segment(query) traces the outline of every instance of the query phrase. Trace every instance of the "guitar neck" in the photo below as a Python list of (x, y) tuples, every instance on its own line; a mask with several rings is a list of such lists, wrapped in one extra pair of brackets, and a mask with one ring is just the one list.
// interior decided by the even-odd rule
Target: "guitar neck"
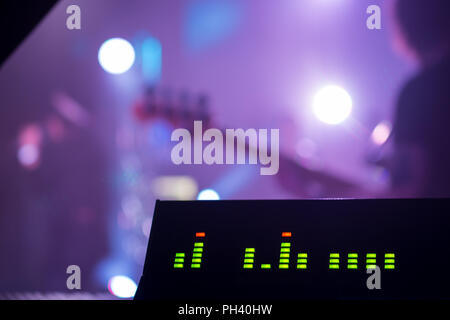
[[(306, 198), (317, 197), (351, 197), (360, 196), (365, 194), (358, 185), (329, 173), (322, 171), (314, 171), (302, 165), (299, 160), (283, 152), (279, 152), (279, 170), (276, 177), (282, 186), (297, 197)], [(146, 121), (162, 118), (170, 122), (176, 128), (185, 128), (195, 135), (194, 128), (194, 121), (202, 121), (202, 138), (204, 131), (215, 128), (226, 133), (226, 129), (222, 128), (215, 123), (210, 115), (208, 107), (208, 100), (204, 96), (200, 96), (196, 108), (188, 107), (187, 99), (183, 98), (180, 99), (181, 103), (176, 105), (163, 99), (157, 99), (152, 93), (144, 99), (138, 102), (134, 107), (134, 111), (139, 120)], [(234, 147), (244, 149), (250, 154), (258, 155), (260, 150), (257, 143), (251, 144), (248, 139), (234, 139)]]

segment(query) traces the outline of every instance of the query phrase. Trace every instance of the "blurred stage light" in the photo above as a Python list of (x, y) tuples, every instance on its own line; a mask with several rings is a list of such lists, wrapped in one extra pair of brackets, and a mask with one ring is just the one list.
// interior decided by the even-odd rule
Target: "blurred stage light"
[(142, 72), (147, 84), (154, 84), (158, 82), (161, 78), (162, 66), (162, 46), (159, 40), (155, 38), (151, 37), (147, 37), (143, 42), (141, 51), (142, 57)]
[(151, 184), (151, 188), (155, 196), (158, 198), (166, 200), (193, 200), (197, 194), (198, 188), (196, 181), (192, 177), (186, 176), (161, 176), (154, 179)]
[(110, 293), (120, 298), (130, 298), (134, 297), (137, 287), (136, 283), (133, 280), (126, 276), (120, 275), (118, 275), (111, 278), (108, 283), (108, 288)]
[(27, 168), (33, 169), (32, 168), (36, 167), (39, 161), (40, 155), (39, 147), (35, 144), (25, 144), (21, 146), (20, 147), (18, 151), (18, 159), (21, 165)]
[(148, 238), (150, 234), (152, 222), (152, 218), (146, 218), (142, 223), (141, 228), (142, 232), (144, 235), (144, 236)]
[(220, 196), (219, 195), (215, 190), (211, 189), (205, 189), (201, 191), (200, 191), (197, 197), (197, 200), (220, 200)]
[(204, 49), (219, 43), (235, 32), (242, 20), (242, 4), (235, 1), (219, 0), (221, 1), (192, 1), (186, 11), (184, 26), (184, 32), (188, 47), (194, 51)]
[(133, 64), (135, 60), (135, 53), (134, 49), (130, 43), (124, 39), (120, 38), (111, 38), (113, 39), (106, 40), (101, 46), (98, 53), (98, 59), (101, 66), (106, 72), (114, 74), (120, 74), (125, 72), (129, 70)]
[(375, 127), (372, 133), (371, 138), (372, 142), (377, 145), (381, 145), (385, 143), (388, 139), (390, 135), (391, 131), (391, 125), (390, 123), (386, 121), (382, 121)]
[(351, 112), (352, 108), (352, 100), (349, 94), (345, 90), (340, 87), (334, 85), (330, 85), (323, 88), (319, 90), (316, 94), (314, 98), (313, 107), (314, 112), (317, 118), (321, 121), (328, 124), (338, 124), (342, 122), (347, 119)]
[(310, 139), (308, 138), (302, 138), (297, 144), (296, 149), (297, 153), (300, 157), (308, 159), (311, 158), (316, 154), (317, 148), (316, 144)]

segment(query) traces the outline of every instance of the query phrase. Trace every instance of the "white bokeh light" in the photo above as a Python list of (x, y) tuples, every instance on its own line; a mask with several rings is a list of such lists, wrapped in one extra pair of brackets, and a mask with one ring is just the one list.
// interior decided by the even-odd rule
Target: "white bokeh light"
[(382, 121), (375, 127), (372, 133), (371, 138), (373, 143), (377, 145), (381, 145), (385, 143), (388, 139), (391, 133), (391, 131), (392, 127), (390, 123), (386, 121)]
[(135, 294), (137, 289), (137, 285), (136, 284), (133, 280), (126, 276), (120, 275), (118, 275), (113, 277), (109, 280), (108, 287), (110, 293), (120, 298), (130, 298), (134, 297)]
[(323, 88), (319, 90), (316, 94), (314, 98), (313, 105), (313, 109), (314, 113), (319, 120), (325, 123), (330, 124), (338, 124), (342, 122), (347, 119), (351, 112), (352, 108), (352, 100), (349, 94), (343, 88), (334, 85), (330, 85)]
[(111, 38), (113, 39), (106, 40), (101, 46), (98, 53), (98, 59), (101, 66), (106, 72), (114, 74), (120, 74), (125, 72), (129, 70), (133, 64), (135, 60), (135, 53), (134, 49), (130, 43), (126, 40), (121, 38)]
[(19, 148), (18, 153), (18, 159), (21, 164), (26, 167), (31, 167), (37, 164), (39, 160), (40, 154), (40, 152), (38, 146), (34, 144), (24, 144)]
[(219, 195), (215, 190), (211, 189), (205, 189), (201, 191), (200, 191), (197, 197), (197, 200), (220, 200), (220, 196)]

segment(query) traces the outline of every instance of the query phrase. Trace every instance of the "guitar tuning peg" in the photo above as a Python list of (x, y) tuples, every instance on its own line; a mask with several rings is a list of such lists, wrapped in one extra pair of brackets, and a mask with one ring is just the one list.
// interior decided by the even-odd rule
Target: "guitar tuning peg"
[(191, 105), (190, 107), (191, 102), (191, 98), (188, 91), (184, 90), (183, 90), (180, 95), (179, 100), (180, 105), (179, 108), (181, 112), (181, 120), (184, 121), (189, 121), (191, 117), (191, 113), (190, 111)]
[(164, 87), (161, 91), (162, 98), (166, 101), (170, 101), (172, 99), (173, 93), (171, 89), (172, 88), (167, 87), (165, 89)]
[(156, 88), (154, 86), (150, 86), (145, 89), (145, 94), (151, 96), (153, 95), (154, 96), (156, 92)]
[(173, 103), (173, 93), (171, 89), (169, 88), (164, 88), (162, 91), (162, 106), (164, 115), (169, 121), (173, 121), (174, 108)]
[(197, 109), (198, 107), (198, 115), (201, 121), (202, 120), (206, 125), (208, 124), (210, 119), (209, 110), (209, 97), (205, 94), (200, 94), (198, 98)]
[(188, 105), (189, 103), (190, 97), (188, 91), (184, 90), (182, 90), (179, 96), (179, 100), (181, 105)]
[(156, 102), (156, 88), (154, 87), (149, 87), (146, 89), (145, 96), (145, 111), (152, 115), (156, 112), (157, 103)]

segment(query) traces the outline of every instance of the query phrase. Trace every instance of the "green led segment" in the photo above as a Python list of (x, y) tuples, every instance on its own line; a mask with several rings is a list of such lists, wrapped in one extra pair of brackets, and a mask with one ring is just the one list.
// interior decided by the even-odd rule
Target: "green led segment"
[[(193, 269), (197, 269), (201, 268), (202, 258), (203, 253), (204, 249), (204, 242), (194, 242), (194, 246), (193, 251), (191, 262), (191, 268)], [(199, 240), (201, 239), (196, 239)]]
[(184, 266), (184, 261), (185, 253), (175, 253), (174, 266), (174, 268), (179, 269), (183, 268)]
[(287, 242), (282, 242), (281, 245), (280, 251), (279, 268), (282, 269), (287, 269), (289, 268), (289, 264), (290, 252), (291, 243)]
[(297, 256), (297, 269), (307, 269), (307, 257), (308, 257), (307, 253), (298, 253)]
[(353, 269), (351, 270), (358, 269), (358, 254), (356, 253), (348, 253), (347, 265), (347, 269)]
[(376, 262), (377, 264), (376, 257), (377, 257), (376, 253), (367, 253), (366, 256), (366, 269), (375, 269), (376, 267)]
[(271, 269), (271, 264), (262, 264), (261, 267), (261, 269)]
[(339, 269), (339, 265), (340, 261), (339, 257), (340, 257), (339, 253), (330, 253), (329, 265), (329, 269)]
[(243, 269), (253, 269), (254, 258), (255, 254), (255, 248), (245, 248), (244, 259)]
[(387, 253), (383, 256), (385, 257), (384, 264), (385, 262), (384, 268), (387, 269), (395, 269), (395, 254), (393, 253)]
[(330, 263), (339, 264), (340, 260), (338, 259), (330, 259), (329, 263), (330, 261)]

